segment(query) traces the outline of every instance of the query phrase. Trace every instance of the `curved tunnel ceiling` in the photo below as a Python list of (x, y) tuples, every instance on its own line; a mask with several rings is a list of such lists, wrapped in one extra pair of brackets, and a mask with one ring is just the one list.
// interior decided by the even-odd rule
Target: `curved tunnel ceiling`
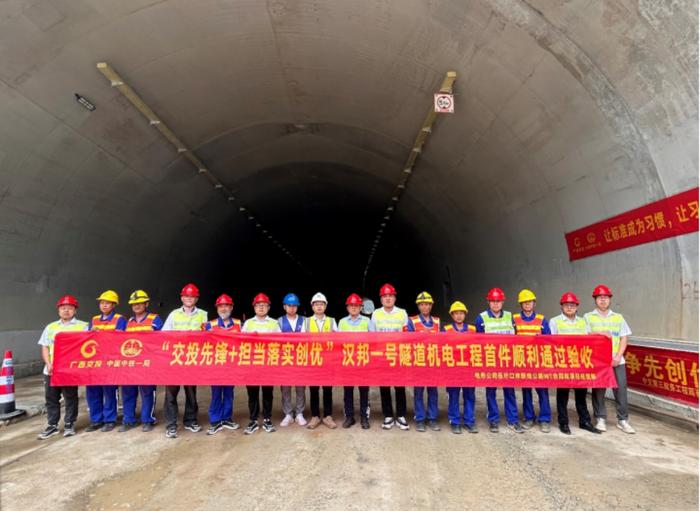
[[(359, 286), (371, 243), (416, 134), (447, 69), (456, 71), (456, 114), (440, 116), (367, 276), (368, 294), (386, 279), (397, 282), (405, 306), (413, 293), (428, 287), (444, 302), (459, 297), (480, 309), (485, 288), (499, 284), (512, 296), (522, 286), (534, 287), (548, 315), (562, 290), (572, 289), (584, 296), (601, 279), (617, 290), (614, 307), (622, 307), (639, 335), (697, 340), (698, 297), (683, 290), (698, 278), (696, 233), (569, 263), (563, 234), (567, 232), (697, 185), (697, 5), (689, 0), (668, 6), (646, 1), (557, 2), (552, 0), (414, 1), (126, 1), (106, 4), (87, 0), (79, 2), (3, 2), (0, 8), (0, 119), (2, 285), (0, 330), (36, 329), (36, 312), (25, 308), (29, 299), (50, 319), (53, 296), (70, 290), (89, 302), (101, 288), (148, 288), (168, 308), (184, 280), (198, 280), (207, 291), (203, 301), (226, 289), (244, 304), (262, 285), (276, 295), (293, 286), (305, 293), (323, 285), (336, 303)], [(107, 61), (238, 198), (231, 203), (210, 186), (94, 67)], [(244, 204), (297, 259), (304, 271), (268, 242), (237, 209)], [(650, 316), (645, 295), (652, 289), (663, 308)], [(72, 97), (76, 91), (98, 106), (93, 113), (82, 108)]]

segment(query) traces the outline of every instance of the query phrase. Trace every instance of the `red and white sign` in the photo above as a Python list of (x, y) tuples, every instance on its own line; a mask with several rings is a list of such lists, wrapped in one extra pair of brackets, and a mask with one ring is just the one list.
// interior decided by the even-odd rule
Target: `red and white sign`
[(454, 113), (454, 95), (447, 93), (434, 93), (434, 104), (435, 112), (442, 113)]

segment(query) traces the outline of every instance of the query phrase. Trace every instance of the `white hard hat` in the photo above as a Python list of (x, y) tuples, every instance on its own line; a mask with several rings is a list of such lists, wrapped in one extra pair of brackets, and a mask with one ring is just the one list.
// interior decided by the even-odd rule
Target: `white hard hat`
[(328, 302), (324, 294), (318, 292), (312, 297), (311, 302), (312, 305), (315, 302), (323, 302), (327, 304)]

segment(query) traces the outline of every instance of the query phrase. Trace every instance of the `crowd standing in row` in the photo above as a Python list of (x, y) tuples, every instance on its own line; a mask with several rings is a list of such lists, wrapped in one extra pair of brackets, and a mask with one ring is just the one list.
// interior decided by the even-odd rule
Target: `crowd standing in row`
[[(142, 331), (171, 331), (218, 330), (232, 332), (390, 332), (472, 332), (525, 335), (552, 334), (580, 335), (599, 333), (611, 338), (614, 372), (618, 386), (614, 391), (618, 427), (627, 434), (636, 432), (628, 422), (627, 389), (624, 355), (631, 330), (622, 315), (610, 309), (611, 290), (603, 285), (596, 286), (592, 294), (596, 308), (582, 317), (578, 315), (579, 300), (573, 292), (564, 293), (560, 299), (561, 314), (549, 320), (535, 311), (536, 295), (525, 288), (517, 296), (521, 310), (515, 314), (503, 310), (506, 295), (500, 288), (492, 288), (486, 296), (488, 308), (478, 315), (473, 325), (465, 322), (469, 310), (461, 301), (454, 301), (449, 310), (451, 321), (445, 324), (431, 314), (434, 301), (429, 293), (421, 292), (416, 299), (419, 314), (409, 317), (405, 310), (396, 306), (396, 290), (388, 283), (380, 288), (381, 305), (369, 318), (361, 314), (363, 302), (359, 295), (353, 294), (346, 299), (347, 316), (338, 321), (325, 314), (328, 301), (322, 293), (316, 293), (311, 300), (313, 315), (305, 318), (298, 314), (300, 299), (293, 292), (283, 298), (284, 315), (277, 320), (268, 316), (272, 300), (262, 292), (253, 299), (254, 316), (244, 322), (232, 317), (233, 299), (224, 293), (215, 302), (218, 317), (209, 321), (207, 312), (197, 307), (200, 290), (193, 284), (187, 284), (181, 291), (182, 306), (172, 311), (164, 323), (158, 315), (148, 312), (149, 296), (144, 290), (133, 291), (129, 300), (133, 314), (128, 320), (115, 311), (120, 299), (115, 291), (107, 290), (97, 298), (100, 312), (88, 322), (76, 320), (78, 301), (69, 294), (57, 301), (58, 320), (46, 326), (39, 341), (42, 352), (48, 425), (38, 438), (46, 439), (59, 433), (60, 397), (64, 397), (65, 409), (63, 436), (74, 436), (78, 410), (78, 388), (73, 386), (51, 387), (54, 337), (60, 332), (93, 330)], [(295, 386), (293, 403), (291, 386), (281, 386), (283, 418), (279, 426), (286, 427), (294, 423), (313, 430), (322, 424), (334, 430), (337, 426), (333, 418), (332, 386), (323, 386), (321, 411), (321, 387), (309, 386), (311, 419), (304, 418), (306, 395), (304, 386)], [(522, 424), (514, 388), (503, 387), (504, 410), (508, 428), (520, 434), (538, 424), (543, 433), (550, 433), (552, 416), (548, 388), (535, 388), (540, 410), (535, 414), (533, 388), (522, 388)], [(126, 385), (121, 388), (123, 419), (118, 431), (127, 432), (141, 423), (144, 432), (153, 431), (156, 387), (152, 385)], [(114, 430), (117, 420), (117, 385), (90, 385), (85, 387), (90, 419), (86, 432)], [(478, 433), (475, 417), (475, 387), (456, 388), (448, 387), (448, 417), (452, 433)], [(224, 429), (236, 430), (239, 426), (233, 419), (234, 386), (211, 386), (208, 435), (213, 435)], [(273, 386), (247, 385), (249, 421), (244, 434), (254, 434), (260, 427), (260, 399), (262, 395), (262, 429), (268, 433), (276, 431), (272, 421)], [(579, 428), (598, 434), (606, 431), (605, 389), (592, 389), (593, 423), (586, 402), (587, 389), (574, 389)], [(409, 430), (405, 387), (394, 387), (393, 400), (391, 387), (380, 387), (383, 429)], [(436, 387), (414, 387), (414, 416), (416, 431), (438, 430), (438, 391)], [(182, 386), (168, 385), (165, 389), (164, 417), (167, 438), (176, 438), (179, 412), (177, 398)], [(184, 429), (196, 433), (202, 429), (198, 422), (197, 387), (185, 385)], [(571, 435), (567, 410), (570, 388), (558, 388), (556, 394), (557, 416), (560, 432)], [(495, 387), (485, 388), (489, 431), (499, 432), (500, 414)], [(344, 429), (355, 425), (354, 387), (344, 387)], [(369, 386), (359, 386), (360, 422), (363, 429), (369, 429)], [(138, 396), (141, 400), (140, 417), (136, 412)]]

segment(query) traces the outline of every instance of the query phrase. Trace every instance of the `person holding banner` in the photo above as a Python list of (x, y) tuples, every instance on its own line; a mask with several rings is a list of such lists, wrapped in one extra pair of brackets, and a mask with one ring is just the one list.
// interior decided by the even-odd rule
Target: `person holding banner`
[[(475, 434), (479, 432), (476, 426), (475, 409), (475, 387), (447, 387), (448, 398), (448, 416), (451, 427), (452, 433), (461, 435), (462, 431), (461, 423), (464, 422), (464, 426), (469, 433)], [(450, 307), (449, 312), (452, 318), (453, 322), (444, 326), (443, 330), (446, 332), (452, 332), (467, 333), (476, 332), (476, 328), (472, 325), (465, 323), (468, 310), (465, 304), (459, 301), (455, 301)], [(464, 403), (464, 412), (460, 415), (460, 389)]]
[[(475, 325), (477, 332), (493, 334), (515, 334), (512, 313), (503, 310), (505, 295), (501, 288), (492, 288), (487, 295), (488, 309), (480, 314), (476, 319)], [(517, 433), (521, 433), (525, 431), (519, 421), (517, 404), (514, 387), (503, 387), (504, 409), (509, 429)], [(496, 387), (486, 387), (486, 393), (489, 428), (490, 432), (495, 433), (499, 431), (500, 414), (498, 404), (496, 400)]]
[[(356, 294), (351, 294), (346, 300), (346, 307), (349, 315), (340, 320), (338, 326), (338, 331), (342, 332), (359, 331), (368, 332), (375, 331), (374, 325), (370, 319), (360, 314), (361, 308), (363, 304), (362, 298)], [(354, 416), (354, 387), (350, 386), (344, 386), (344, 411), (345, 419), (342, 426), (347, 429), (356, 423)], [(362, 429), (369, 429), (369, 386), (359, 386), (360, 404), (360, 419)]]
[[(331, 429), (335, 429), (337, 426), (332, 416), (332, 386), (323, 386), (323, 410), (324, 416), (322, 421), (320, 417), (320, 390), (319, 386), (309, 386), (310, 396), (311, 418), (307, 426), (308, 429), (314, 429), (322, 423)], [(327, 304), (327, 299), (322, 293), (318, 292), (311, 298), (311, 304), (314, 315), (305, 319), (305, 328), (307, 332), (312, 333), (334, 332), (337, 331), (337, 325), (335, 319), (325, 315)]]
[[(259, 425), (257, 421), (260, 409), (260, 393), (262, 388), (263, 420), (263, 430), (269, 433), (277, 431), (271, 421), (272, 414), (273, 390), (273, 386), (246, 385), (250, 418), (250, 422), (243, 432), (247, 435), (253, 434), (259, 429)], [(242, 330), (244, 332), (277, 333), (281, 332), (278, 321), (270, 318), (268, 314), (270, 309), (271, 302), (268, 296), (263, 293), (258, 293), (253, 300), (253, 304), (255, 315), (244, 323)]]
[[(622, 315), (610, 310), (610, 302), (613, 295), (610, 289), (606, 286), (601, 284), (596, 287), (592, 294), (596, 306), (594, 310), (584, 315), (590, 332), (602, 334), (610, 338), (612, 342), (612, 364), (618, 387), (613, 392), (616, 404), (616, 410), (618, 422), (617, 427), (627, 434), (634, 434), (635, 430), (628, 422), (627, 380), (624, 354), (627, 348), (628, 338), (632, 333), (630, 328)], [(607, 429), (606, 425), (607, 413), (605, 405), (605, 397), (606, 389), (594, 388), (592, 392), (592, 399), (594, 414), (596, 418), (595, 428), (603, 432)]]
[[(513, 319), (516, 335), (526, 336), (543, 335), (550, 335), (548, 320), (541, 314), (536, 313), (535, 309), (536, 303), (536, 296), (530, 289), (522, 289), (517, 297), (521, 310)], [(536, 388), (539, 404), (539, 413), (537, 420), (543, 433), (549, 433), (551, 429), (551, 409), (549, 399), (549, 393), (547, 388)], [(522, 388), (524, 421), (522, 425), (525, 430), (534, 427), (535, 417), (532, 388)]]
[[(91, 424), (84, 431), (89, 432), (97, 431), (108, 432), (114, 429), (117, 418), (117, 385), (87, 385), (86, 390), (86, 399), (88, 403)], [(115, 309), (119, 302), (118, 294), (112, 290), (106, 290), (97, 299), (99, 303), (100, 314), (93, 316), (89, 323), (89, 330), (100, 331), (125, 331), (127, 321), (125, 317), (116, 313)]]
[[(371, 318), (377, 332), (402, 332), (409, 319), (405, 310), (396, 306), (396, 290), (392, 285), (387, 283), (380, 288), (380, 298), (382, 307), (373, 312)], [(396, 403), (396, 416), (392, 404), (391, 387), (381, 386), (380, 391), (381, 401), (384, 418), (382, 428), (388, 430), (396, 424), (402, 430), (408, 430), (409, 426), (406, 417), (406, 396), (405, 387), (394, 387)]]
[[(562, 295), (560, 302), (562, 313), (549, 321), (551, 335), (585, 335), (589, 333), (585, 319), (577, 315), (579, 300), (573, 292), (567, 292)], [(583, 388), (574, 389), (576, 411), (579, 418), (579, 428), (589, 431), (595, 434), (601, 434), (592, 424), (586, 401), (587, 389)], [(572, 434), (569, 426), (568, 405), (570, 392), (570, 388), (558, 388), (556, 393), (557, 417), (560, 431), (568, 436)]]
[(41, 440), (45, 440), (59, 433), (58, 425), (60, 420), (60, 400), (63, 396), (65, 409), (63, 437), (69, 437), (75, 435), (75, 424), (78, 414), (78, 386), (52, 386), (54, 344), (55, 336), (60, 332), (69, 332), (84, 331), (88, 329), (88, 323), (75, 318), (78, 307), (78, 302), (76, 298), (70, 295), (65, 295), (58, 300), (56, 304), (59, 319), (47, 325), (44, 329), (38, 342), (41, 348), (44, 365), (43, 373), (45, 397), (45, 402), (48, 426), (37, 436)]
[[(208, 412), (210, 423), (210, 427), (207, 432), (207, 435), (213, 435), (224, 429), (235, 430), (239, 428), (239, 424), (233, 421), (234, 386), (230, 385), (217, 385), (211, 387), (212, 396)], [(203, 324), (203, 330), (208, 331), (216, 331), (241, 332), (241, 322), (239, 319), (231, 318), (234, 304), (232, 298), (226, 294), (222, 294), (217, 299), (215, 303), (218, 315), (217, 319), (209, 321)]]
[[(295, 405), (293, 411), (292, 402), (292, 386), (281, 386), (282, 406), (284, 417), (280, 424), (281, 427), (288, 427), (292, 422), (296, 421), (299, 426), (306, 426), (307, 422), (303, 414), (305, 406), (305, 386), (295, 386)], [(296, 332), (305, 332), (305, 319), (297, 314), (300, 301), (297, 295), (293, 293), (288, 293), (283, 300), (283, 307), (285, 311), (285, 315), (280, 317), (278, 321), (280, 328), (283, 333)], [(292, 415), (294, 410), (295, 416)]]
[[(191, 283), (183, 287), (181, 294), (182, 307), (174, 310), (169, 314), (162, 329), (164, 331), (201, 331), (202, 326), (208, 319), (207, 312), (196, 307), (200, 294), (199, 289)], [(165, 395), (166, 438), (177, 438), (178, 403), (177, 399), (180, 389), (180, 385), (167, 385)], [(185, 407), (183, 419), (185, 429), (194, 433), (198, 433), (202, 429), (197, 420), (198, 408), (196, 390), (196, 386), (185, 385)]]
[[(142, 432), (149, 432), (153, 430), (155, 423), (154, 417), (156, 385), (123, 385), (121, 389), (123, 404), (123, 417), (122, 424), (118, 431), (123, 432), (128, 431), (136, 426), (136, 406), (139, 393), (142, 402), (141, 413)], [(147, 293), (142, 290), (136, 290), (130, 296), (128, 302), (131, 306), (134, 315), (127, 321), (126, 332), (153, 331), (159, 331), (164, 324), (159, 315), (147, 312), (150, 299)]]
[[(416, 303), (419, 310), (419, 315), (409, 317), (405, 330), (411, 332), (428, 332), (437, 333), (442, 330), (439, 318), (431, 315), (432, 308), (434, 303), (432, 296), (428, 292), (424, 291), (417, 296)], [(414, 387), (414, 407), (416, 426), (416, 431), (421, 432), (426, 432), (426, 411), (424, 399), (424, 386)], [(438, 414), (438, 392), (437, 387), (427, 387), (428, 402), (427, 415), (428, 427), (434, 431), (439, 431), (440, 428), (437, 422)]]

